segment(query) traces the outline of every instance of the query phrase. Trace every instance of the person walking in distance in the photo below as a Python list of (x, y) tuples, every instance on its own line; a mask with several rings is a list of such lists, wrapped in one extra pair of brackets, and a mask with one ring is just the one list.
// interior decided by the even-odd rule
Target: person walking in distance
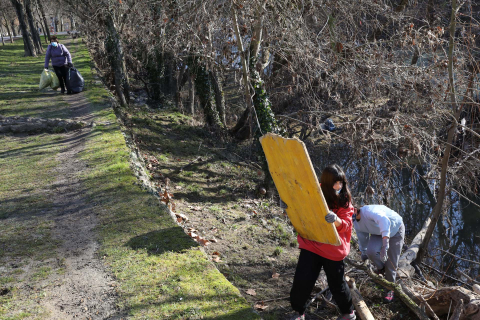
[(61, 89), (61, 93), (64, 94), (66, 89), (68, 94), (72, 93), (68, 80), (68, 72), (69, 68), (73, 68), (72, 58), (70, 53), (64, 45), (59, 43), (56, 36), (51, 36), (50, 41), (51, 42), (47, 49), (44, 68), (48, 70), (50, 59), (55, 72), (59, 80)]
[[(386, 280), (395, 283), (399, 257), (403, 246), (405, 234), (405, 228), (402, 217), (397, 213), (391, 209), (383, 205), (366, 205), (359, 209), (355, 208), (355, 213), (353, 217), (353, 225), (357, 234), (361, 253), (361, 259), (365, 262), (368, 258), (377, 269), (376, 274), (384, 274)], [(384, 302), (389, 303), (393, 301), (394, 295), (393, 291), (385, 290), (384, 295)]]
[(321, 177), (321, 188), (328, 206), (329, 212), (325, 217), (326, 222), (335, 224), (341, 242), (339, 246), (321, 243), (306, 239), (298, 235), (300, 253), (290, 295), (291, 308), (297, 312), (293, 319), (304, 320), (306, 308), (311, 292), (322, 268), (324, 269), (330, 291), (342, 314), (337, 320), (351, 320), (356, 318), (350, 290), (344, 278), (344, 258), (349, 254), (352, 225), (352, 217), (354, 210), (352, 203), (352, 199), (345, 174), (339, 166), (334, 164), (327, 167), (323, 170)]

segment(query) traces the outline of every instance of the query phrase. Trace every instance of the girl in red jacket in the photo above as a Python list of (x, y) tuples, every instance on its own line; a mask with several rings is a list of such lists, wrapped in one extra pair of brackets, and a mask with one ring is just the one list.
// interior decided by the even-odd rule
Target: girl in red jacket
[(342, 168), (335, 164), (325, 168), (321, 176), (321, 188), (330, 211), (325, 217), (327, 223), (334, 223), (341, 241), (340, 247), (305, 239), (298, 235), (300, 254), (290, 295), (291, 307), (299, 314), (294, 319), (303, 320), (308, 299), (322, 268), (324, 269), (330, 291), (342, 314), (337, 320), (350, 320), (356, 318), (350, 290), (344, 279), (344, 264), (343, 259), (349, 254), (352, 225), (352, 216), (354, 212), (347, 180)]

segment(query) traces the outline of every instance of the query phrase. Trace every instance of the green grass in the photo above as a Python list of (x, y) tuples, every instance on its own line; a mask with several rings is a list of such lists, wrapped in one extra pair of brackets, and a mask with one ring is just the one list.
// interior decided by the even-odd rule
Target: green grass
[[(157, 199), (140, 188), (129, 166), (129, 152), (108, 100), (110, 93), (97, 82), (90, 68), (90, 56), (79, 40), (68, 46), (70, 52), (75, 52), (74, 63), (84, 77), (87, 87), (85, 94), (92, 105), (98, 124), (88, 136), (81, 158), (88, 166), (89, 170), (79, 178), (88, 191), (86, 195), (97, 207), (99, 223), (97, 229), (101, 246), (99, 254), (118, 282), (118, 306), (133, 319), (260, 319), (239, 292), (215, 267), (192, 239), (186, 235), (159, 204)], [(0, 186), (0, 261), (11, 259), (44, 261), (55, 256), (56, 243), (51, 234), (53, 226), (45, 217), (52, 205), (52, 201), (45, 189), (56, 179), (53, 169), (58, 165), (55, 158), (61, 147), (63, 137), (56, 135), (45, 135), (22, 138), (0, 135), (0, 175), (2, 179)], [(23, 47), (18, 40), (14, 45), (8, 44), (0, 49), (0, 113), (7, 116), (20, 115), (39, 117), (68, 117), (69, 109), (52, 91), (42, 92), (37, 91), (39, 77), (43, 67), (43, 57), (23, 58)], [(14, 271), (2, 275), (1, 283), (8, 284), (13, 290), (0, 298), (0, 319), (23, 319), (44, 314), (46, 310), (40, 310), (36, 301), (44, 298), (40, 292), (32, 293), (32, 297), (21, 297), (16, 287), (20, 284), (23, 273)], [(47, 278), (50, 273), (62, 273), (61, 265), (56, 270), (41, 264), (30, 279), (34, 283)], [(183, 115), (175, 114), (170, 118), (176, 122), (186, 121)]]
[[(120, 165), (128, 162), (128, 154), (123, 137), (113, 124), (110, 128), (98, 126), (104, 133), (97, 135), (93, 134), (82, 157), (87, 162), (94, 168), (85, 178), (89, 191), (89, 196), (96, 201), (100, 201), (103, 208), (102, 223), (99, 228), (103, 245), (102, 252), (119, 282), (120, 307), (126, 309), (134, 319), (154, 318), (169, 319), (182, 319), (193, 315), (209, 319), (256, 319), (255, 315), (236, 289), (218, 272), (199, 249), (196, 242), (192, 240), (173, 222), (169, 216), (158, 204), (157, 200), (140, 189), (135, 183), (135, 179), (128, 166)], [(116, 168), (113, 175), (111, 169)]]
[[(44, 67), (44, 54), (34, 57), (23, 57), (24, 52), (22, 40), (18, 40), (13, 44), (8, 43), (4, 46), (0, 47), (0, 106), (1, 114), (5, 116), (22, 116), (51, 118), (56, 117), (63, 118), (67, 118), (69, 113), (68, 106), (62, 99), (58, 99), (58, 94), (49, 88), (41, 92), (38, 89), (39, 80)], [(46, 51), (45, 43), (44, 47)]]

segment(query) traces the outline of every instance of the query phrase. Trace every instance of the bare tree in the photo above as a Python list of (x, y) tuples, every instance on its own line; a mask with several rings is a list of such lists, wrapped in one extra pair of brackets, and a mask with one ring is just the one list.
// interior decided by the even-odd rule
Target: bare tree
[(25, 56), (35, 56), (37, 55), (31, 35), (28, 31), (27, 25), (26, 22), (24, 10), (24, 6), (20, 0), (11, 0), (11, 2), (15, 9), (20, 26), (24, 43), (25, 52)]
[(5, 11), (1, 14), (3, 14), (4, 21), (4, 25), (6, 29), (10, 39), (11, 44), (12, 43), (14, 43), (14, 38), (9, 26), (8, 20), (6, 16)]
[[(36, 0), (36, 2), (42, 18), (44, 30), (48, 40), (50, 39), (50, 31), (46, 16), (44, 8), (43, 3), (44, 0)], [(48, 44), (48, 41), (47, 42)]]
[(39, 53), (45, 52), (44, 51), (42, 46), (42, 42), (38, 31), (36, 27), (35, 26), (35, 20), (32, 11), (32, 1), (30, 0), (24, 0), (25, 12), (26, 10), (27, 19), (30, 29), (32, 37), (32, 41), (35, 47), (36, 52)]

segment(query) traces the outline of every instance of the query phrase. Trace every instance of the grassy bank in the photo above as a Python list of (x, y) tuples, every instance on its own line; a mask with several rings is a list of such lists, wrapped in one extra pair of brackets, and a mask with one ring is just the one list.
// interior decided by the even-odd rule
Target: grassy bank
[[(109, 94), (91, 73), (89, 57), (86, 48), (78, 42), (67, 47), (74, 53), (74, 63), (84, 77), (87, 85), (85, 95), (89, 99), (97, 126), (86, 136), (85, 148), (78, 160), (86, 162), (88, 169), (80, 173), (81, 183), (89, 200), (98, 212), (98, 239), (101, 245), (99, 255), (117, 279), (118, 306), (121, 314), (133, 319), (259, 319), (246, 301), (205, 256), (196, 243), (185, 234), (158, 205), (158, 201), (139, 186), (129, 166), (129, 153), (112, 109), (107, 102)], [(57, 262), (63, 259), (52, 253), (59, 244), (50, 231), (54, 226), (49, 211), (52, 206), (50, 183), (56, 179), (54, 168), (58, 165), (54, 157), (65, 142), (63, 134), (55, 135), (23, 136), (0, 135), (0, 173), (2, 180), (0, 191), (0, 265), (2, 269), (0, 280), (0, 319), (48, 318), (46, 311), (39, 308), (39, 300), (47, 299), (42, 293), (52, 284), (44, 282), (49, 273), (62, 273), (63, 266)], [(0, 49), (0, 114), (4, 116), (60, 117), (69, 118), (72, 109), (53, 91), (37, 92), (38, 81), (43, 67), (43, 57), (23, 58), (23, 45), (17, 41), (14, 45), (8, 44)], [(27, 268), (37, 269), (26, 279), (23, 275), (27, 273)]]

